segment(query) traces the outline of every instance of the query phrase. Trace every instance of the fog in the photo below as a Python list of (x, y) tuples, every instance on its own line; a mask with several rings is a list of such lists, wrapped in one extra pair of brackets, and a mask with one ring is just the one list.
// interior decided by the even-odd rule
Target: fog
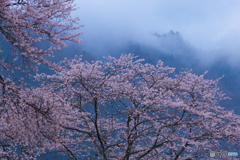
[[(121, 47), (130, 42), (137, 42), (146, 46), (162, 49), (164, 48), (163, 41), (159, 41), (159, 37), (156, 37), (156, 34), (163, 35), (172, 31), (176, 33), (179, 33), (184, 43), (198, 50), (197, 55), (201, 57), (202, 61), (207, 63), (213, 61), (217, 56), (221, 55), (230, 56), (229, 60), (231, 63), (238, 64), (239, 60), (240, 46), (240, 21), (239, 17), (240, 13), (240, 1), (236, 0), (229, 1), (221, 0), (215, 0), (211, 1), (203, 0), (194, 1), (188, 0), (170, 0), (153, 0), (149, 1), (139, 0), (82, 0), (76, 0), (75, 2), (79, 8), (73, 15), (80, 17), (80, 24), (85, 25), (80, 31), (84, 33), (81, 37), (83, 40), (83, 44), (81, 47), (86, 49), (90, 52), (97, 55), (106, 55), (118, 50)], [(165, 42), (166, 45), (170, 45)]]

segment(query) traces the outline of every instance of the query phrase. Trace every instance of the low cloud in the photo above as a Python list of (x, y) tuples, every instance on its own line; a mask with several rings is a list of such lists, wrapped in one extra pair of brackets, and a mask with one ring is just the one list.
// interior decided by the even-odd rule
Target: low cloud
[[(181, 1), (177, 0), (170, 1), (164, 0), (154, 0), (150, 1), (138, 0), (123, 0), (119, 1), (103, 0), (77, 0), (76, 2), (78, 7), (80, 7), (72, 16), (77, 16), (81, 19), (80, 24), (86, 25), (80, 30), (84, 33), (81, 38), (83, 39), (83, 44), (81, 47), (98, 56), (106, 55), (111, 54), (123, 46), (125, 46), (130, 42), (135, 42), (150, 47), (158, 48), (176, 54), (183, 53), (185, 47), (192, 48), (205, 63), (209, 63), (218, 56), (227, 55), (230, 59), (231, 63), (237, 64), (239, 60), (240, 46), (240, 23), (239, 19), (240, 11), (240, 1), (234, 0), (229, 3), (228, 1), (220, 0), (218, 2), (212, 1), (197, 1), (185, 0)], [(174, 36), (168, 35), (170, 30), (174, 32)], [(164, 37), (156, 38), (157, 34)], [(179, 36), (176, 34), (182, 34)]]

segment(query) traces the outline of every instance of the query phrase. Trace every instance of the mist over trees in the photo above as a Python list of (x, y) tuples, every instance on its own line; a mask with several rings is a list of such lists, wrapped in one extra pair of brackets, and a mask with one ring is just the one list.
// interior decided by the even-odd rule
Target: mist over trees
[[(68, 42), (83, 43), (79, 38), (81, 32), (71, 33), (83, 26), (78, 24), (79, 18), (71, 18), (70, 13), (75, 10), (74, 0), (0, 0), (0, 31), (2, 39), (0, 62), (1, 66), (0, 85), (0, 159), (121, 159), (125, 160), (132, 159), (215, 159), (209, 156), (211, 151), (222, 152), (240, 152), (240, 116), (221, 106), (221, 102), (230, 99), (218, 87), (219, 81), (225, 81), (221, 85), (228, 93), (239, 93), (231, 84), (224, 85), (231, 80), (236, 80), (238, 77), (231, 74), (236, 72), (223, 63), (216, 63), (209, 72), (215, 80), (206, 79), (209, 73), (203, 71), (197, 58), (192, 53), (197, 52), (183, 41), (180, 33), (171, 31), (167, 34), (162, 35), (155, 33), (155, 37), (160, 39), (161, 43), (166, 42), (161, 51), (157, 49), (139, 45), (138, 43), (130, 44), (115, 54), (98, 60), (96, 56)], [(225, 80), (220, 76), (225, 69), (228, 73)], [(230, 159), (236, 159), (239, 157), (224, 157)], [(193, 68), (193, 71), (184, 69), (183, 68)]]

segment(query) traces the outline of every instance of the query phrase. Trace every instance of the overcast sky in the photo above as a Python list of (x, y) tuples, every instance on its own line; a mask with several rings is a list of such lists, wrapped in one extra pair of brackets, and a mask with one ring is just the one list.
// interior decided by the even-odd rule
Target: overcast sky
[(162, 34), (167, 33), (171, 30), (180, 32), (183, 39), (196, 48), (204, 51), (219, 50), (230, 53), (234, 57), (240, 55), (240, 0), (147, 0), (76, 0), (75, 2), (79, 8), (74, 14), (80, 18), (80, 24), (86, 25), (80, 30), (83, 32), (82, 39), (86, 46), (101, 50), (103, 50), (108, 46), (122, 45), (128, 41), (136, 41), (143, 44), (156, 46), (157, 43), (151, 33), (155, 33)]

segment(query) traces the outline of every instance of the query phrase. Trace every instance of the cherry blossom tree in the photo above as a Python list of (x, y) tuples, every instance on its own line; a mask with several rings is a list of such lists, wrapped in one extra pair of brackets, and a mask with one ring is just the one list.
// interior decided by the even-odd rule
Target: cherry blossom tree
[[(59, 124), (73, 135), (71, 143), (64, 144), (71, 150), (71, 153), (80, 159), (171, 159), (211, 159), (210, 155), (210, 151), (224, 152), (231, 151), (239, 151), (240, 137), (240, 116), (234, 114), (233, 111), (227, 111), (218, 105), (220, 101), (227, 99), (219, 90), (217, 87), (218, 80), (208, 80), (203, 78), (205, 74), (198, 76), (193, 74), (189, 71), (185, 71), (173, 77), (174, 68), (164, 67), (160, 60), (156, 66), (149, 64), (143, 64), (142, 59), (133, 62), (134, 55), (123, 55), (118, 59), (109, 56), (106, 61), (98, 61), (90, 63), (86, 62), (82, 62), (80, 56), (70, 61), (66, 59), (62, 63), (62, 70), (53, 75), (49, 75), (41, 74), (36, 76), (37, 80), (43, 81), (43, 86), (49, 88), (73, 108), (79, 111), (79, 115), (75, 114), (71, 116), (74, 120), (74, 124)], [(77, 145), (75, 142), (75, 137), (79, 138), (84, 142)]]
[(6, 41), (11, 48), (13, 52), (7, 52), (2, 45), (0, 51), (0, 68), (1, 66), (0, 80), (0, 159), (35, 158), (39, 153), (44, 153), (46, 149), (51, 150), (60, 146), (67, 150), (63, 143), (67, 139), (58, 122), (64, 119), (68, 119), (69, 113), (74, 111), (68, 103), (60, 100), (57, 94), (48, 89), (43, 86), (41, 88), (28, 88), (21, 78), (16, 76), (21, 71), (26, 73), (31, 70), (37, 71), (38, 65), (42, 63), (50, 67), (57, 69), (57, 65), (47, 60), (47, 56), (52, 56), (53, 52), (66, 46), (65, 40), (80, 43), (82, 42), (78, 38), (82, 33), (72, 33), (83, 26), (78, 25), (79, 18), (71, 18), (70, 14), (77, 8), (73, 5), (74, 0), (0, 0), (0, 31), (1, 35)]

